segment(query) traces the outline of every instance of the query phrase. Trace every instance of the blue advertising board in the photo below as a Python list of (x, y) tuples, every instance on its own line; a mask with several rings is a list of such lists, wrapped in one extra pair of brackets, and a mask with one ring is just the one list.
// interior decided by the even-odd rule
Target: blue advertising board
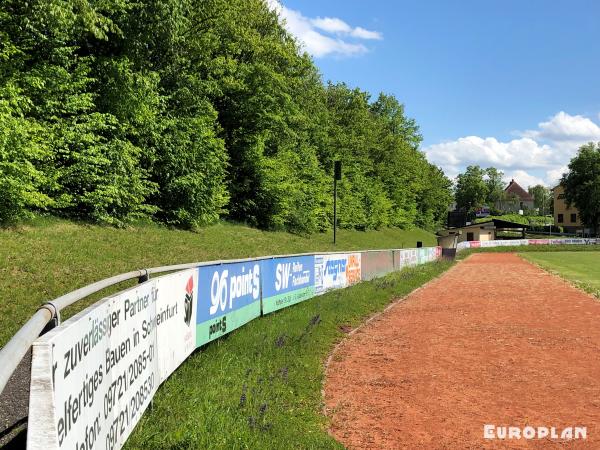
[(266, 314), (292, 305), (313, 297), (315, 293), (314, 260), (314, 256), (300, 256), (296, 257), (267, 259), (261, 262), (262, 272), (262, 302), (263, 313)]
[(260, 292), (261, 274), (260, 261), (251, 261), (242, 263), (236, 263), (199, 267), (198, 283), (196, 327), (196, 347), (201, 346), (245, 324), (260, 315)]

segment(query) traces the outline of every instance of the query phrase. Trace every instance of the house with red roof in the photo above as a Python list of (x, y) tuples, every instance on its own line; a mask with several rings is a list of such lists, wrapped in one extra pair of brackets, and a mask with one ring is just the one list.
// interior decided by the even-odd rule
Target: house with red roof
[(513, 178), (504, 191), (504, 198), (496, 204), (496, 208), (506, 212), (517, 212), (520, 210), (534, 209), (534, 199), (532, 195), (524, 189), (523, 189)]

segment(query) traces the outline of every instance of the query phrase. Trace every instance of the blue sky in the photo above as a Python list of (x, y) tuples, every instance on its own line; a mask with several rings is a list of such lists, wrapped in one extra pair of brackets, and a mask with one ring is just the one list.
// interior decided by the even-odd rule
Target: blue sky
[(465, 1), (317, 0), (283, 0), (279, 6), (275, 0), (266, 0), (279, 11), (287, 27), (313, 56), (325, 80), (342, 81), (369, 91), (375, 96), (380, 91), (393, 94), (406, 105), (406, 112), (416, 119), (424, 136), (423, 149), (431, 161), (440, 165), (451, 178), (468, 164), (493, 165), (504, 171), (507, 179), (514, 178), (525, 187), (538, 182), (553, 185), (580, 145), (591, 140), (600, 140), (600, 0), (471, 0)]

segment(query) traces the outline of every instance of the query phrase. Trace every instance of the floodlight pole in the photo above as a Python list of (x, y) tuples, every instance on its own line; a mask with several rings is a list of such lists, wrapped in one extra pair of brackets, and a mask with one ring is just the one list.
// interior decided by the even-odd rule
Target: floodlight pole
[(337, 214), (337, 180), (334, 179), (334, 208), (333, 229), (333, 243), (336, 244), (336, 234)]
[(341, 167), (342, 169), (341, 161), (337, 160), (339, 161), (334, 161), (334, 183), (333, 206), (333, 242), (335, 246), (336, 240), (337, 216), (337, 181), (341, 179)]

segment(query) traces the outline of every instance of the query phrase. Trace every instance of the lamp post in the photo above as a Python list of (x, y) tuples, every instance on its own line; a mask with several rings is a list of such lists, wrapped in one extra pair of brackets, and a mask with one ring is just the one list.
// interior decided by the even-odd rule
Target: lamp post
[(545, 212), (545, 194), (542, 194), (542, 213), (544, 220), (544, 228), (547, 224), (547, 222)]
[(334, 209), (333, 214), (333, 242), (335, 246), (336, 240), (337, 216), (337, 180), (341, 180), (342, 166), (341, 161), (337, 160), (338, 161), (334, 161), (334, 188), (333, 201), (334, 199), (333, 206)]

